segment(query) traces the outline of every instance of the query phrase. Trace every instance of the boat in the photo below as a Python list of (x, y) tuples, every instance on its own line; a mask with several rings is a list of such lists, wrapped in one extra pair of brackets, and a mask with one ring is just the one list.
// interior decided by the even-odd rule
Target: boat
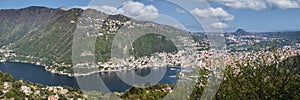
[(175, 68), (170, 68), (170, 70), (174, 71), (175, 70), (177, 69)]

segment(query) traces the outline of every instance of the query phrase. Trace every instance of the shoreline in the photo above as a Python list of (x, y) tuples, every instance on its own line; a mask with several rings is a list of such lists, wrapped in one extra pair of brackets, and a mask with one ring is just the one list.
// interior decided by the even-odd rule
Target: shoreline
[[(28, 68), (27, 66), (31, 66), (33, 67), (29, 67), (31, 70), (40, 71), (44, 73), (47, 73), (47, 75), (58, 77), (62, 77), (66, 78), (70, 77), (70, 76), (61, 74), (59, 73), (53, 73), (43, 69), (44, 66), (42, 66), (30, 63), (18, 62), (0, 62), (1, 66), (1, 70), (2, 68), (9, 69), (13, 68), (16, 72), (17, 71), (21, 72), (23, 71), (19, 69), (14, 69), (18, 67), (23, 69), (24, 68)], [(106, 72), (115, 72), (126, 73), (128, 72), (125, 70), (119, 70), (115, 71), (97, 71), (85, 74), (88, 75), (96, 73), (95, 75), (100, 75), (99, 79), (103, 74), (106, 75), (110, 75)], [(46, 86), (66, 86), (76, 88), (78, 87), (74, 87), (71, 85), (65, 85), (67, 84), (62, 85), (61, 83), (55, 84), (57, 85), (50, 85), (47, 83), (40, 83), (40, 81), (36, 82), (29, 80), (25, 78), (26, 79), (21, 78), (17, 78), (21, 80), (26, 80), (33, 83), (42, 84)], [(154, 67), (150, 67), (152, 71), (155, 72), (161, 72), (163, 70), (170, 71), (168, 66), (164, 66), (166, 67), (159, 67), (157, 71), (153, 71), (156, 69), (152, 69)], [(122, 93), (126, 90), (123, 91), (122, 89), (120, 90), (115, 90), (114, 92), (116, 91), (120, 93)], [(71, 76), (71, 78), (73, 79), (78, 78), (77, 76)], [(128, 69), (132, 71), (127, 71), (129, 72), (134, 72), (135, 69)], [(172, 81), (168, 81), (165, 83), (162, 84), (169, 84), (168, 82), (172, 83), (170, 82)], [(84, 77), (86, 76), (82, 75), (78, 77)], [(5, 73), (11, 73), (10, 72), (10, 71)], [(135, 74), (133, 73), (128, 73), (131, 74)], [(95, 76), (93, 75), (92, 75), (90, 76)], [(86, 77), (91, 77), (89, 76), (88, 76)], [(41, 80), (46, 80), (44, 79), (43, 79)], [(178, 80), (176, 79), (175, 79), (173, 80)], [(113, 73), (112, 73), (111, 74), (115, 74)], [(140, 71), (139, 73), (141, 73)], [(168, 75), (167, 73), (166, 75)], [(170, 75), (172, 75), (171, 73)], [(70, 82), (69, 80), (68, 82)], [(57, 84), (61, 84), (59, 85)], [(38, 70), (35, 70), (36, 69)]]
[(170, 68), (174, 68), (178, 69), (179, 68), (183, 68), (181, 67), (166, 66), (160, 67), (148, 67), (150, 66), (144, 67), (140, 67), (127, 69), (111, 70), (107, 70), (103, 71), (99, 70), (98, 71), (94, 71), (87, 73), (82, 74), (76, 73), (65, 73), (59, 72), (52, 70), (48, 69), (49, 66), (44, 66), (43, 64), (39, 64), (27, 62), (25, 62), (19, 61), (21, 62), (13, 61), (4, 61), (6, 62), (0, 61), (0, 63), (18, 63), (27, 64), (31, 64), (36, 66), (43, 67), (46, 71), (51, 73), (52, 74), (64, 75), (70, 77), (80, 77), (87, 76), (98, 73), (108, 73), (113, 72), (126, 71), (139, 69), (150, 68), (165, 68), (163, 67)]

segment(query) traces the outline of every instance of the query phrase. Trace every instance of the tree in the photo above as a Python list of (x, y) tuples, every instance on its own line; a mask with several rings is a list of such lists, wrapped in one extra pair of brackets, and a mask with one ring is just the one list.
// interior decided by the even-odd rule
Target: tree
[(300, 99), (300, 78), (299, 74), (300, 64), (300, 56), (292, 57), (280, 62), (279, 57), (277, 50), (270, 50), (273, 52), (271, 56), (276, 59), (272, 59), (275, 63), (271, 65), (266, 65), (266, 60), (271, 58), (265, 57), (261, 60), (263, 64), (253, 63), (249, 60), (246, 65), (237, 63), (236, 65), (241, 72), (236, 72), (235, 69), (228, 65), (226, 71), (224, 80), (221, 85), (219, 90), (216, 95), (215, 99)]
[(6, 73), (5, 72), (0, 80), (4, 82), (12, 82), (14, 80), (12, 76), (10, 74)]
[(16, 100), (20, 100), (24, 99), (25, 95), (26, 94), (24, 94), (16, 88), (11, 88), (5, 95), (6, 98), (15, 98)]

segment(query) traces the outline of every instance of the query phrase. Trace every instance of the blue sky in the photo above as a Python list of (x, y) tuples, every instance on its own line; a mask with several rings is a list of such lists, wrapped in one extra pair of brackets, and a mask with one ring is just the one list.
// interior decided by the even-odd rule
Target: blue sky
[[(135, 0), (131, 1), (125, 0), (60, 0), (1, 0), (0, 9), (15, 9), (22, 8), (30, 6), (44, 6), (54, 8), (63, 7), (72, 8), (74, 7), (87, 8), (87, 6), (105, 12), (113, 14), (120, 13), (131, 17), (135, 17), (139, 16), (143, 14), (149, 14), (149, 20), (159, 22), (157, 23), (176, 25), (179, 23), (181, 24), (189, 31), (210, 31), (219, 30), (223, 29), (223, 30), (228, 32), (237, 30), (238, 28), (242, 28), (248, 31), (256, 32), (275, 31), (279, 31), (300, 30), (300, 0), (231, 0), (211, 0), (208, 3), (203, 0), (187, 0), (189, 1), (181, 0)], [(176, 24), (166, 21), (162, 21), (167, 18), (162, 18), (159, 20), (154, 20), (159, 18), (160, 15), (168, 16), (170, 18), (179, 22)]]

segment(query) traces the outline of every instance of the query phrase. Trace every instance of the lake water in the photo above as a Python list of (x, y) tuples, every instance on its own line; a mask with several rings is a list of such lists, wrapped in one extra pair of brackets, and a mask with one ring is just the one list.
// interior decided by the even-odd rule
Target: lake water
[[(113, 72), (99, 73), (86, 76), (77, 77), (77, 78), (64, 75), (54, 74), (49, 72), (44, 69), (44, 67), (31, 64), (21, 63), (5, 62), (7, 63), (0, 63), (0, 69), (2, 72), (9, 73), (16, 79), (18, 80), (20, 79), (32, 82), (50, 86), (68, 86), (76, 88), (80, 88), (86, 90), (96, 90), (100, 91), (109, 92), (110, 91), (105, 91), (101, 89), (103, 87), (95, 88), (100, 84), (95, 81), (92, 80), (103, 80), (104, 85), (111, 91), (114, 92), (123, 92), (128, 89), (132, 87), (131, 86), (127, 84), (120, 79), (118, 75), (122, 75), (129, 76), (133, 74), (137, 74), (140, 76), (145, 76), (152, 71), (154, 72), (151, 72), (158, 75), (163, 71), (165, 71), (165, 73), (162, 77), (162, 78), (159, 82), (159, 83), (170, 84), (176, 84), (177, 80), (176, 75), (177, 74), (176, 70), (172, 70), (169, 68), (164, 68), (152, 69), (148, 68), (136, 70), (132, 70), (124, 71)], [(78, 86), (77, 80), (81, 80), (79, 85)], [(139, 81), (140, 80), (134, 80), (138, 85)], [(81, 85), (84, 84), (83, 86)]]

